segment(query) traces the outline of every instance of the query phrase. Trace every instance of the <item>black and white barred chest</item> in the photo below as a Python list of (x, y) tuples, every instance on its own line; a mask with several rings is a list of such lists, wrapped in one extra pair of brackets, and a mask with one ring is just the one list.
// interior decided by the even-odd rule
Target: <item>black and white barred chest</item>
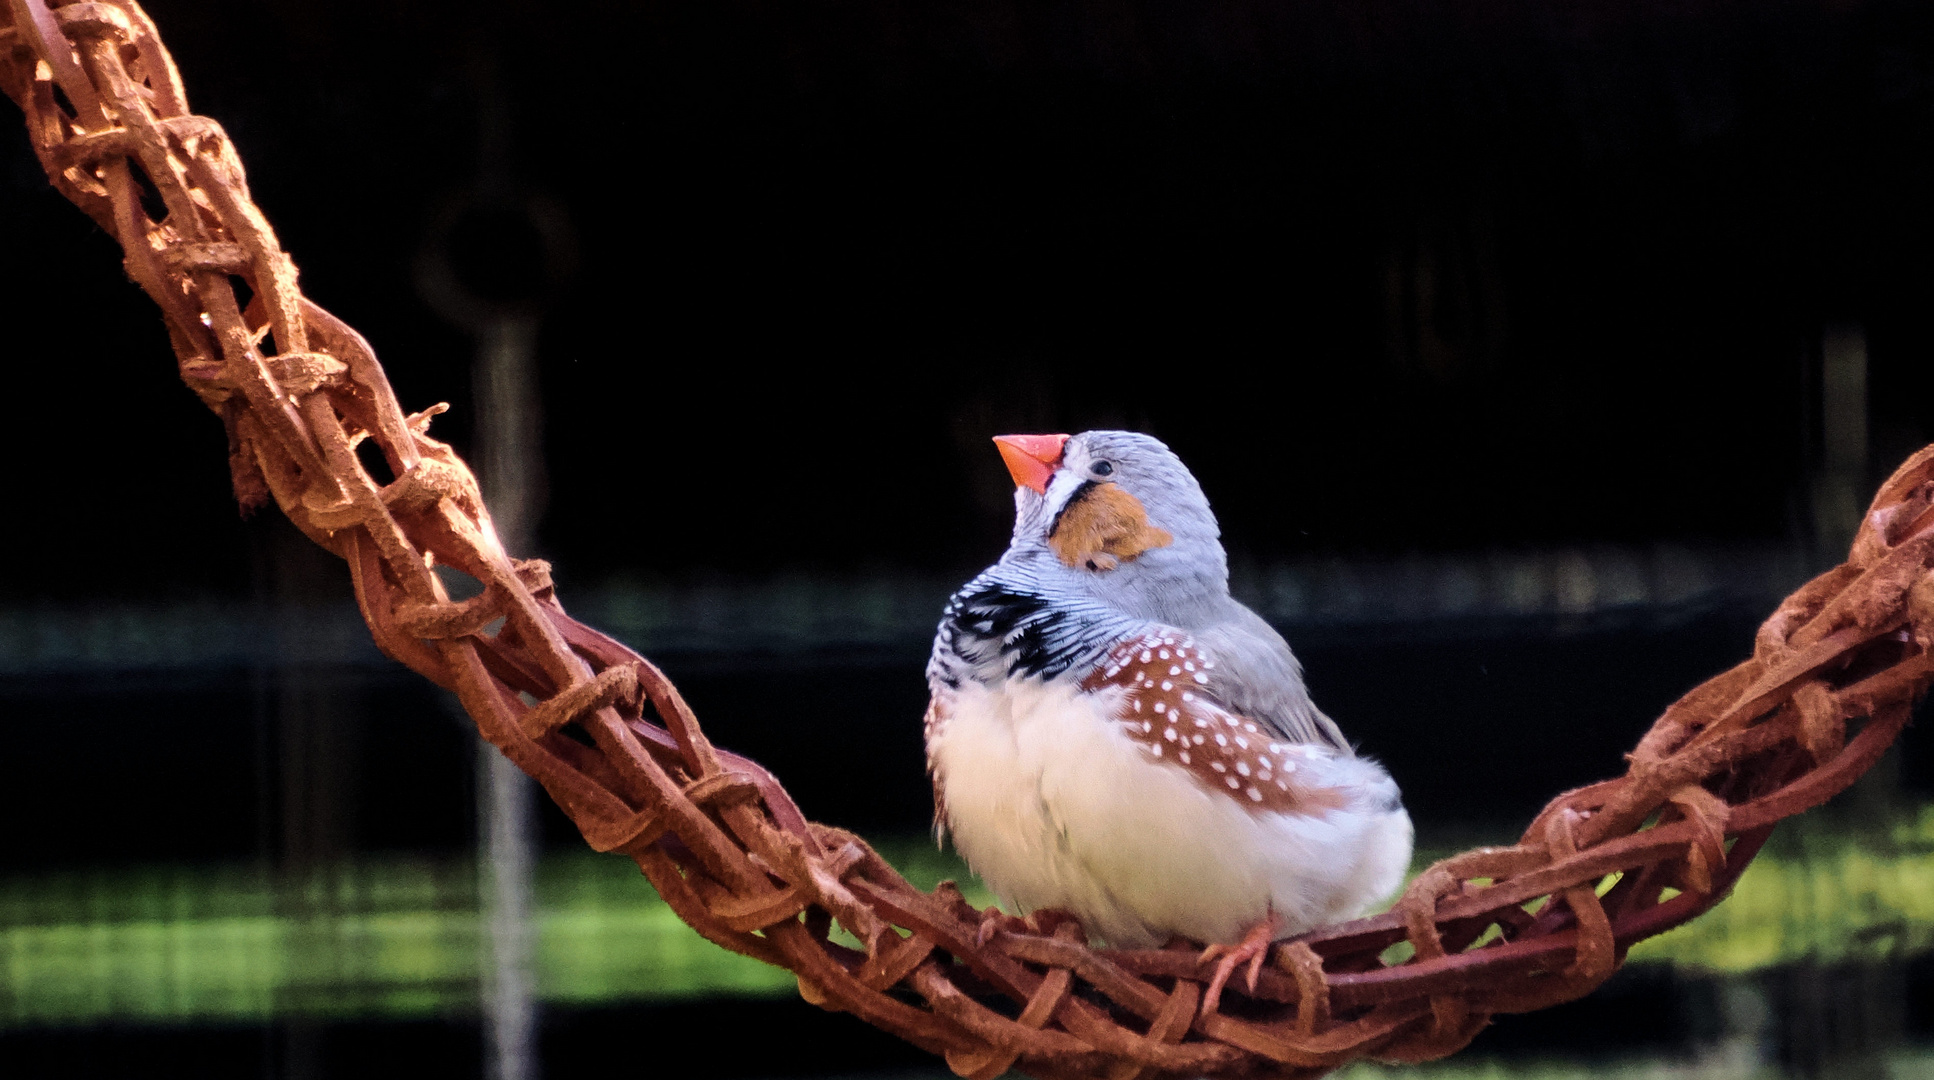
[(989, 684), (1012, 678), (1054, 679), (1071, 671), (1079, 675), (1096, 666), (1115, 642), (1135, 628), (1133, 621), (1090, 601), (1053, 597), (1039, 591), (1013, 585), (982, 575), (956, 593), (944, 609), (927, 672), (930, 685), (957, 689), (965, 679)]

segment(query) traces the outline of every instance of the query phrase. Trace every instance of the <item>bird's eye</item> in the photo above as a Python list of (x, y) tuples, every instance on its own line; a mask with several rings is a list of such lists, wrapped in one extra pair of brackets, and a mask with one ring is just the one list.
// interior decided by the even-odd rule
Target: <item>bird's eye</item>
[(1097, 476), (1107, 476), (1112, 474), (1114, 470), (1114, 466), (1108, 461), (1100, 461), (1095, 463), (1091, 467), (1091, 472)]

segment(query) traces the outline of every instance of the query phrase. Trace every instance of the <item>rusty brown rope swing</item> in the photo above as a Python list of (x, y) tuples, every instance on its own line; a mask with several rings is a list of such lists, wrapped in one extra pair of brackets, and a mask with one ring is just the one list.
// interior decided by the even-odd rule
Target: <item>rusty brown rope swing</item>
[[(1002, 930), (977, 945), (984, 917), (947, 884), (930, 894), (913, 888), (855, 835), (806, 821), (777, 782), (756, 764), (711, 746), (675, 689), (650, 662), (564, 613), (545, 565), (503, 551), (469, 468), (426, 430), (438, 407), (406, 416), (364, 339), (299, 293), (295, 269), (249, 196), (238, 155), (218, 124), (190, 113), (175, 69), (146, 14), (133, 2), (10, 1), (0, 21), (0, 86), (23, 109), (36, 151), (55, 186), (122, 242), (128, 274), (161, 306), (184, 380), (225, 423), (236, 495), (248, 507), (272, 498), (308, 536), (349, 563), (360, 607), (382, 651), (458, 695), (486, 738), (545, 786), (596, 849), (629, 855), (683, 919), (720, 946), (793, 970), (808, 1000), (851, 1013), (939, 1054), (962, 1076), (991, 1077), (1013, 1066), (1044, 1077), (1316, 1076), (1363, 1056), (1414, 1062), (1461, 1049), (1495, 1013), (1532, 1010), (1584, 995), (1610, 975), (1633, 942), (1693, 919), (1723, 898), (1778, 820), (1823, 802), (1863, 773), (1894, 739), (1934, 670), (1934, 447), (1915, 455), (1882, 487), (1845, 564), (1804, 586), (1764, 623), (1752, 659), (1698, 687), (1666, 712), (1630, 756), (1627, 775), (1558, 796), (1513, 847), (1480, 849), (1437, 863), (1413, 883), (1392, 913), (1310, 933), (1278, 948), (1253, 997), (1230, 990), (1219, 1013), (1198, 1015), (1208, 971), (1193, 949), (1092, 951), (1068, 925), (1052, 936)], [(480, 596), (452, 602), (432, 569), (452, 565), (486, 584)], [(391, 479), (374, 478), (356, 453), (363, 439), (379, 447)], [(864, 944), (855, 950), (828, 939), (834, 920)], [(1415, 955), (1393, 966), (1379, 957), (1406, 940)]]

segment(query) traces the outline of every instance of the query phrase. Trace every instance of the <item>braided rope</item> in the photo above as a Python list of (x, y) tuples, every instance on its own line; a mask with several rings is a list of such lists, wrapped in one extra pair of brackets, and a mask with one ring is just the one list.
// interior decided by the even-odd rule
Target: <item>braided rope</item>
[[(224, 420), (236, 493), (246, 508), (272, 499), (309, 537), (348, 562), (362, 612), (383, 652), (457, 694), (485, 737), (544, 786), (596, 849), (632, 857), (682, 919), (722, 947), (793, 970), (808, 1001), (856, 1015), (944, 1057), (959, 1075), (986, 1079), (1016, 1067), (1043, 1077), (1318, 1076), (1359, 1057), (1418, 1062), (1456, 1052), (1496, 1013), (1532, 1010), (1585, 995), (1613, 972), (1632, 943), (1696, 917), (1724, 897), (1778, 820), (1824, 802), (1871, 766), (1908, 720), (1912, 702), (1934, 676), (1934, 446), (1915, 455), (1882, 487), (1845, 563), (1801, 588), (1761, 627), (1752, 658), (1692, 691), (1666, 711), (1632, 753), (1626, 775), (1558, 796), (1511, 847), (1478, 849), (1440, 862), (1414, 881), (1391, 913), (1314, 931), (1276, 949), (1252, 996), (1232, 986), (1215, 1014), (1198, 1010), (1211, 969), (1186, 942), (1155, 950), (1092, 950), (1068, 923), (1045, 932), (974, 909), (951, 884), (921, 893), (852, 833), (806, 821), (775, 779), (754, 763), (710, 745), (679, 693), (651, 663), (563, 612), (544, 563), (504, 552), (468, 467), (426, 428), (441, 407), (404, 415), (366, 341), (299, 293), (294, 267), (249, 196), (240, 160), (219, 125), (189, 112), (176, 71), (148, 16), (132, 1), (9, 0), (0, 25), (0, 86), (23, 110), (36, 152), (55, 186), (122, 242), (128, 272), (161, 307), (184, 381)], [(486, 584), (481, 596), (452, 602), (431, 568), (452, 565)], [(374, 478), (355, 450), (373, 440), (394, 479)], [(829, 939), (834, 920), (863, 945), (853, 950)], [(1414, 955), (1390, 966), (1380, 956), (1406, 940)], [(166, 208), (158, 222), (144, 208), (144, 194)]]

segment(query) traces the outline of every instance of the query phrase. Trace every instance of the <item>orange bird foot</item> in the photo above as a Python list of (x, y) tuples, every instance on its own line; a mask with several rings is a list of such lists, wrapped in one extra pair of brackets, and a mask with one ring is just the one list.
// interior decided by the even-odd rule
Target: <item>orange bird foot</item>
[(1242, 941), (1234, 945), (1212, 944), (1201, 953), (1198, 963), (1221, 957), (1202, 1001), (1200, 1011), (1206, 1017), (1217, 1010), (1221, 993), (1230, 976), (1240, 964), (1248, 960), (1247, 986), (1252, 995), (1255, 990), (1262, 965), (1281, 923), (1272, 910), (1246, 933)]

